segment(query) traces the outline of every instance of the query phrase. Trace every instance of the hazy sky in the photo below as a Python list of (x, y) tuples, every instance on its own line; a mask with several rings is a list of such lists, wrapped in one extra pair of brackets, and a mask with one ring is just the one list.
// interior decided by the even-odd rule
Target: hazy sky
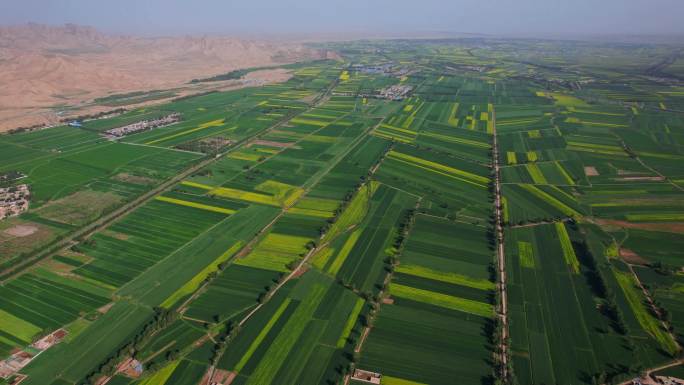
[(218, 33), (229, 34), (335, 32), (386, 32), (393, 33), (446, 31), (450, 32), (523, 35), (540, 37), (570, 35), (577, 36), (600, 34), (684, 34), (684, 0), (344, 0), (6, 0), (0, 0), (0, 24), (17, 24), (31, 21), (52, 24), (74, 23), (94, 26), (108, 32), (154, 35)]

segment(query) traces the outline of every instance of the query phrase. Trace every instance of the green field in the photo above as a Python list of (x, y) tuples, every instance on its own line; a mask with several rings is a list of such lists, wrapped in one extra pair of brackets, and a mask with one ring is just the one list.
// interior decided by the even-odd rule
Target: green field
[[(198, 74), (191, 87), (211, 92), (175, 98), (182, 90), (154, 90), (108, 95), (93, 101), (93, 106), (114, 107), (146, 102), (115, 115), (84, 121), (81, 127), (67, 125), (0, 135), (0, 187), (29, 186), (29, 208), (18, 216), (0, 219), (0, 361), (20, 350), (37, 356), (18, 373), (29, 376), (21, 384), (64, 385), (107, 383), (117, 385), (197, 385), (207, 373), (233, 376), (232, 385), (342, 384), (353, 369), (376, 371), (388, 385), (453, 384), (586, 385), (621, 382), (680, 357), (684, 340), (684, 199), (684, 101), (682, 88), (667, 80), (684, 76), (681, 58), (671, 58), (675, 45), (483, 38), (368, 40), (305, 43), (308, 49), (337, 58), (231, 71), (217, 76)], [(114, 138), (104, 131), (174, 113), (182, 118), (176, 123)], [(63, 327), (65, 339), (39, 354), (36, 340)], [(248, 80), (262, 69), (287, 71), (283, 81), (265, 83)], [(143, 371), (137, 379), (116, 370), (127, 357), (139, 359)], [(223, 79), (245, 86), (216, 92)], [(386, 97), (389, 87), (403, 87), (405, 96)], [(277, 54), (272, 61), (285, 62), (293, 58)], [(502, 368), (501, 352), (507, 354), (508, 367)], [(505, 266), (499, 266), (498, 250), (502, 250)]]

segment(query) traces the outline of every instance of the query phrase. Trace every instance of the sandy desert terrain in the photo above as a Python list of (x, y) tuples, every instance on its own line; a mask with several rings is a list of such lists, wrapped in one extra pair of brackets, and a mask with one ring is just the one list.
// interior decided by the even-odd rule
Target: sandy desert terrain
[[(229, 72), (236, 69), (274, 65), (325, 57), (326, 53), (293, 43), (211, 36), (163, 37), (156, 38), (106, 35), (93, 28), (75, 25), (53, 26), (27, 24), (18, 26), (0, 27), (0, 83), (2, 87), (0, 94), (0, 131), (23, 126), (55, 122), (67, 115), (58, 115), (63, 106), (80, 106), (73, 114), (96, 112), (98, 108), (89, 104), (94, 98), (132, 91), (183, 87), (181, 94), (189, 92), (188, 80)], [(261, 72), (254, 75), (266, 81), (277, 81), (284, 79), (282, 72)]]

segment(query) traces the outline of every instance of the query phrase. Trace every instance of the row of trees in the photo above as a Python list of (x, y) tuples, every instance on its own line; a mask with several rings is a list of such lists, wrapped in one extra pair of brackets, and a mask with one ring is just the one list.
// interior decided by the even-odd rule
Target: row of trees
[[(518, 385), (515, 375), (510, 352), (511, 342), (510, 335), (504, 332), (506, 327), (503, 318), (508, 314), (497, 314), (494, 318), (488, 321), (484, 327), (485, 335), (489, 336), (489, 341), (492, 347), (493, 359), (493, 366), (489, 381), (495, 385), (511, 384)], [(498, 225), (504, 226), (503, 219), (498, 214), (503, 207), (496, 206), (497, 198), (497, 191), (496, 182), (497, 178), (496, 169), (492, 166), (488, 188), (488, 200), (494, 206), (487, 222), (487, 230), (485, 236), (489, 248), (495, 261), (499, 261), (496, 252), (499, 242), (504, 242), (503, 233), (499, 240)], [(490, 276), (497, 285), (494, 295), (494, 306), (498, 313), (503, 313), (503, 303), (502, 290), (505, 290), (500, 276), (498, 262), (490, 265)], [(489, 151), (490, 157), (494, 157), (494, 151)]]
[[(176, 320), (179, 314), (177, 312), (161, 308), (155, 308), (153, 316), (130, 341), (125, 344), (114, 353), (108, 357), (92, 372), (86, 378), (86, 383), (95, 384), (103, 376), (111, 376), (115, 374), (118, 365), (125, 359), (129, 357), (136, 358), (140, 351), (150, 340), (154, 335), (165, 328)], [(175, 359), (174, 352), (168, 352), (166, 358), (168, 360)], [(160, 361), (159, 365), (161, 368), (162, 364)]]
[[(264, 286), (264, 291), (260, 292), (257, 298), (257, 302), (260, 304), (264, 303), (268, 299), (275, 288), (288, 276), (284, 273), (280, 273), (276, 278), (272, 279), (269, 285)], [(297, 262), (294, 261), (287, 265), (288, 269), (292, 270), (296, 267), (290, 264)]]
[[(580, 242), (573, 242), (573, 247), (583, 268), (582, 270), (589, 287), (597, 298), (601, 299), (600, 308), (601, 313), (611, 321), (611, 327), (620, 335), (626, 336), (629, 332), (622, 310), (617, 306), (616, 295), (611, 288), (607, 285), (603, 272), (599, 267), (593, 254), (588, 247), (585, 241)], [(576, 230), (576, 224), (570, 221), (570, 227)]]
[(212, 350), (212, 354), (210, 360), (210, 364), (215, 366), (223, 355), (228, 345), (235, 337), (239, 333), (240, 329), (239, 323), (232, 321), (228, 321), (224, 326), (222, 330), (214, 339), (216, 341), (214, 345)]
[(343, 213), (365, 182), (367, 177), (361, 176), (359, 182), (351, 189), (346, 193), (338, 207), (335, 210), (332, 217), (327, 219), (325, 224), (319, 228), (319, 234), (322, 238), (337, 221), (342, 213)]
[(39, 124), (37, 124), (29, 126), (23, 126), (15, 128), (8, 130), (8, 134), (15, 134), (37, 130), (43, 128), (47, 126), (47, 124), (43, 123)]
[[(587, 244), (585, 240), (573, 241), (573, 248), (582, 266), (581, 270), (593, 295), (600, 301), (599, 306), (600, 312), (610, 320), (611, 328), (622, 337), (626, 347), (633, 351), (637, 348), (634, 342), (629, 336), (630, 331), (626, 322), (624, 313), (617, 303), (616, 294), (606, 282), (603, 269)], [(602, 370), (587, 376), (593, 385), (620, 383), (630, 376), (643, 375), (645, 370), (643, 364), (636, 362), (632, 362), (628, 365), (620, 365), (609, 370)], [(569, 221), (569, 227), (574, 230), (578, 230), (575, 221)], [(603, 334), (609, 331), (603, 329)]]
[[(363, 329), (372, 327), (379, 313), (381, 301), (387, 291), (389, 283), (396, 267), (398, 263), (398, 259), (403, 249), (407, 235), (415, 221), (416, 210), (412, 209), (405, 211), (395, 233), (391, 250), (386, 256), (384, 260), (384, 268), (387, 273), (384, 282), (376, 285), (377, 292), (359, 292), (353, 285), (341, 280), (337, 282), (357, 293), (368, 302), (360, 314), (358, 324)], [(355, 327), (346, 342), (342, 355), (346, 359), (344, 364), (339, 365), (335, 370), (341, 378), (353, 372), (355, 365), (359, 358), (359, 354), (355, 350), (357, 343), (357, 338), (361, 337), (362, 331)], [(337, 384), (338, 379), (330, 379), (326, 381), (330, 385)]]
[[(511, 339), (509, 335), (504, 338), (504, 324), (501, 317), (497, 316), (486, 322), (484, 327), (485, 335), (489, 336), (489, 341), (492, 347), (494, 359), (494, 363), (490, 382), (495, 385), (504, 385), (502, 384), (518, 385), (518, 381), (515, 375), (510, 349), (511, 345)], [(501, 309), (502, 305), (502, 298), (500, 290), (496, 290), (494, 296), (495, 309)], [(504, 354), (507, 357), (504, 364)], [(509, 348), (504, 350), (504, 345)]]
[[(180, 313), (175, 309), (154, 308), (155, 313), (151, 320), (135, 335), (131, 341), (119, 349), (98, 366), (98, 369), (89, 374), (86, 379), (88, 383), (95, 383), (103, 376), (111, 376), (115, 374), (118, 364), (128, 357), (136, 358), (140, 351), (151, 339), (155, 335), (167, 327), (179, 318)], [(239, 325), (230, 320), (215, 338), (216, 342), (211, 359), (212, 364), (220, 358), (228, 343), (239, 330)], [(162, 356), (156, 358), (148, 363), (145, 369), (149, 372), (154, 372), (162, 368), (169, 362), (178, 359), (182, 352), (177, 349), (171, 349)], [(229, 265), (226, 261), (216, 265), (217, 270), (209, 273), (202, 282), (202, 286), (209, 284)], [(220, 315), (214, 315), (213, 319), (217, 325), (220, 321)], [(205, 328), (210, 328), (210, 323), (204, 323)], [(266, 287), (267, 292), (270, 287)]]
[(124, 108), (117, 108), (115, 109), (106, 111), (102, 111), (97, 113), (80, 115), (75, 117), (64, 118), (59, 121), (62, 123), (64, 123), (76, 120), (77, 121), (81, 121), (91, 119), (97, 119), (105, 116), (122, 114), (128, 111)]
[(372, 171), (384, 158), (386, 154), (390, 151), (394, 144), (390, 144), (385, 149), (378, 161), (370, 168), (366, 175), (359, 176), (359, 181), (354, 186), (354, 187), (347, 191), (340, 204), (334, 212), (333, 217), (327, 219), (325, 224), (318, 230), (321, 237), (322, 237), (327, 233), (334, 223), (336, 223), (340, 216), (348, 206), (364, 184), (369, 183), (372, 176)]

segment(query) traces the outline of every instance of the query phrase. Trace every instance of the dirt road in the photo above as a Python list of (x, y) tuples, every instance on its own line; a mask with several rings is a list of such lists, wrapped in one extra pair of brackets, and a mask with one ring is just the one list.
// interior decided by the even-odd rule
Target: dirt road
[(499, 310), (499, 315), (502, 325), (502, 332), (500, 349), (502, 366), (502, 379), (508, 379), (508, 347), (506, 342), (508, 338), (507, 307), (506, 275), (505, 266), (505, 258), (504, 241), (502, 209), (499, 156), (497, 137), (495, 111), (492, 109), (493, 135), (493, 164), (495, 173), (494, 177), (495, 181), (495, 217), (496, 224), (495, 229), (497, 240), (497, 252), (499, 283), (498, 287), (501, 298), (501, 307)]
[(171, 188), (177, 183), (185, 179), (204, 167), (220, 159), (225, 155), (238, 149), (244, 144), (252, 140), (265, 132), (279, 127), (293, 117), (294, 113), (283, 118), (279, 122), (235, 143), (229, 150), (220, 155), (206, 158), (176, 175), (130, 202), (109, 213), (104, 215), (95, 221), (67, 235), (62, 239), (31, 256), (23, 260), (19, 263), (0, 272), (0, 278), (2, 283), (41, 260), (45, 259), (78, 243), (78, 239), (87, 237), (97, 231), (104, 229), (116, 220), (152, 199), (159, 194)]

